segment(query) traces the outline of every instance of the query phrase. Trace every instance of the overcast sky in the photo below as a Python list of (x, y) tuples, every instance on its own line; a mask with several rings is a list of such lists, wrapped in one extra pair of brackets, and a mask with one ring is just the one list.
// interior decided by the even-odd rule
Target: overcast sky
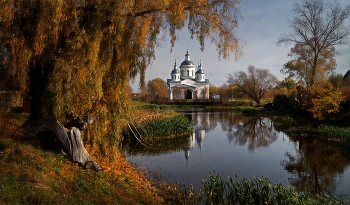
[[(162, 42), (162, 47), (156, 50), (156, 58), (152, 65), (146, 71), (146, 84), (149, 80), (160, 77), (164, 80), (171, 78), (170, 74), (173, 69), (175, 58), (179, 66), (184, 59), (188, 47), (191, 61), (193, 61), (197, 68), (200, 58), (202, 63), (202, 67), (209, 82), (216, 86), (221, 86), (226, 82), (228, 73), (232, 73), (236, 71), (246, 71), (249, 65), (253, 65), (258, 68), (269, 69), (280, 81), (287, 76), (280, 72), (284, 64), (292, 59), (287, 56), (292, 45), (284, 46), (286, 45), (277, 46), (276, 43), (281, 35), (289, 31), (287, 23), (293, 16), (292, 10), (293, 4), (301, 1), (295, 0), (242, 0), (238, 6), (243, 18), (239, 23), (238, 29), (236, 30), (237, 34), (241, 39), (241, 43), (243, 46), (243, 55), (236, 61), (233, 53), (229, 60), (219, 60), (215, 45), (210, 43), (210, 41), (206, 41), (204, 52), (200, 52), (200, 46), (197, 40), (191, 40), (186, 25), (182, 30), (178, 32), (178, 37), (172, 52), (170, 53), (171, 48), (169, 38)], [(336, 72), (344, 75), (350, 68), (350, 45), (335, 47), (339, 54), (336, 58), (337, 62), (337, 67)], [(138, 87), (139, 81), (137, 80), (132, 84), (133, 92), (138, 92)], [(340, 3), (347, 3), (349, 0), (340, 0)], [(346, 19), (346, 23), (350, 26), (350, 19)]]

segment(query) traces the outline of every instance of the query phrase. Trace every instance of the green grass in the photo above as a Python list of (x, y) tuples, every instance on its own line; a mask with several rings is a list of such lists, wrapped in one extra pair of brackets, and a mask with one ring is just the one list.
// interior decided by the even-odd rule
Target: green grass
[(190, 132), (192, 129), (191, 123), (188, 118), (183, 115), (173, 112), (165, 112), (166, 116), (162, 118), (158, 118), (144, 122), (139, 126), (132, 127), (132, 131), (130, 128), (124, 128), (123, 133), (124, 138), (129, 139), (134, 138), (134, 134), (141, 135), (145, 138), (147, 136), (150, 138), (163, 138)]
[(208, 107), (205, 105), (193, 105), (189, 104), (183, 105), (170, 105), (172, 104), (166, 105), (161, 105), (146, 103), (135, 103), (135, 105), (136, 109), (141, 110), (152, 110), (167, 109), (184, 108), (203, 108)]
[(296, 191), (291, 187), (282, 185), (281, 183), (273, 183), (263, 176), (261, 179), (254, 177), (254, 180), (250, 180), (244, 178), (240, 180), (236, 177), (238, 176), (225, 178), (214, 172), (209, 174), (209, 180), (202, 180), (203, 188), (204, 189), (194, 194), (193, 187), (188, 190), (182, 190), (187, 193), (182, 195), (184, 202), (195, 204), (346, 204), (348, 203), (336, 197), (331, 197), (327, 194), (313, 195), (307, 192), (300, 192)]
[(296, 126), (296, 123), (294, 119), (290, 117), (285, 117), (287, 118), (283, 118), (282, 121), (282, 125), (285, 127), (290, 128), (294, 126), (295, 124)]
[(242, 112), (243, 115), (250, 116), (257, 116), (259, 114), (259, 110), (257, 108), (251, 107), (237, 107), (237, 111)]
[(318, 132), (321, 136), (325, 136), (331, 138), (339, 138), (343, 140), (350, 140), (350, 128), (348, 127), (342, 127), (326, 126), (322, 126), (318, 128)]

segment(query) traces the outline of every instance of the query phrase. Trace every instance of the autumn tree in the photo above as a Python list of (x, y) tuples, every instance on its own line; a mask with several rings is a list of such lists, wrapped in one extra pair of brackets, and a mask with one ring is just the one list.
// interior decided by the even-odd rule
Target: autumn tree
[(277, 84), (276, 88), (286, 88), (290, 90), (295, 88), (298, 84), (296, 81), (290, 78), (286, 78), (281, 81), (278, 81)]
[(217, 94), (218, 90), (217, 92), (218, 89), (215, 85), (211, 84), (209, 86), (209, 94), (210, 98), (214, 99), (214, 95)]
[(308, 76), (309, 82), (307, 82), (307, 86), (312, 86), (315, 82), (315, 77), (321, 68), (321, 62), (325, 57), (327, 52), (331, 51), (335, 45), (346, 45), (348, 42), (348, 37), (350, 34), (350, 28), (345, 25), (345, 20), (350, 16), (350, 4), (342, 5), (335, 1), (333, 3), (329, 3), (322, 0), (304, 0), (303, 2), (295, 4), (293, 10), (294, 14), (294, 18), (288, 22), (289, 26), (292, 30), (290, 33), (282, 35), (279, 39), (277, 43), (279, 45), (283, 43), (295, 43), (295, 49), (303, 49), (297, 52), (297, 59), (301, 58), (303, 65), (297, 64), (297, 61), (290, 65), (286, 65), (287, 70), (288, 72), (289, 67), (300, 66), (300, 68), (295, 68), (296, 70), (305, 68), (308, 72), (302, 75)]
[(260, 104), (260, 101), (264, 94), (275, 86), (277, 80), (275, 76), (268, 71), (270, 70), (255, 68), (254, 66), (250, 65), (248, 68), (248, 73), (247, 73), (243, 71), (236, 72), (232, 74), (228, 74), (227, 79), (228, 77), (227, 82), (229, 85), (233, 85), (237, 86), (237, 90), (236, 92), (237, 94), (241, 93), (246, 94), (253, 100), (258, 104)]
[(338, 88), (342, 88), (347, 86), (348, 85), (342, 74), (333, 73), (333, 74), (328, 77), (328, 80), (332, 83), (333, 87)]
[(307, 110), (312, 113), (313, 117), (322, 121), (328, 117), (329, 115), (339, 113), (340, 103), (344, 101), (344, 98), (341, 96), (342, 90), (340, 87), (337, 88), (333, 86), (333, 85), (330, 81), (326, 80), (325, 79), (322, 83), (313, 85), (309, 90), (310, 104), (310, 108)]
[(157, 79), (149, 80), (149, 81), (147, 85), (147, 90), (150, 95), (154, 98), (158, 98), (158, 99), (162, 98), (166, 98), (167, 97), (167, 93), (166, 82), (163, 80), (159, 78), (155, 78)]
[[(154, 53), (159, 44), (159, 35), (162, 31), (169, 34), (172, 47), (176, 39), (176, 31), (183, 28), (187, 25), (191, 38), (196, 38), (199, 42), (203, 51), (205, 39), (210, 39), (216, 46), (221, 57), (228, 58), (232, 51), (237, 59), (240, 55), (240, 46), (235, 33), (240, 15), (236, 5), (239, 0), (126, 0), (91, 1), (83, 0), (49, 0), (45, 1), (37, 0), (11, 0), (0, 2), (0, 19), (1, 89), (7, 85), (14, 85), (7, 90), (16, 89), (29, 96), (31, 107), (30, 121), (36, 121), (44, 117), (50, 116), (63, 120), (67, 111), (74, 110), (77, 116), (82, 116), (90, 112), (97, 120), (87, 131), (87, 136), (94, 145), (104, 146), (103, 139), (121, 139), (116, 130), (120, 130), (116, 115), (126, 114), (129, 110), (127, 91), (128, 82), (140, 73), (140, 86), (145, 87), (144, 77), (146, 68), (154, 59)], [(107, 148), (117, 147), (113, 145)]]
[(335, 61), (336, 52), (334, 46), (330, 46), (320, 51), (316, 68), (313, 70), (314, 56), (313, 50), (309, 46), (304, 43), (297, 43), (291, 50), (288, 55), (294, 59), (285, 64), (281, 72), (285, 74), (288, 74), (288, 78), (295, 78), (305, 86), (308, 88), (311, 87), (312, 83), (316, 83), (320, 82), (328, 77), (335, 70), (336, 66), (336, 59)]

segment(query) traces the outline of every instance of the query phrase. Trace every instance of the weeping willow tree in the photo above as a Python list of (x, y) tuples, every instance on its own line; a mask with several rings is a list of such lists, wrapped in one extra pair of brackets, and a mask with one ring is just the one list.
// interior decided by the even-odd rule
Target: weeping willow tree
[(155, 57), (155, 49), (159, 46), (161, 33), (165, 33), (170, 36), (170, 42), (173, 47), (176, 40), (176, 31), (188, 26), (190, 36), (198, 40), (203, 51), (205, 39), (210, 39), (216, 46), (220, 58), (229, 58), (231, 52), (238, 58), (241, 53), (239, 42), (235, 32), (240, 16), (237, 6), (238, 0), (77, 0), (8, 0), (0, 2), (0, 48), (1, 90), (22, 92), (30, 97), (31, 111), (30, 121), (34, 122), (44, 117), (54, 117), (58, 119), (63, 119), (65, 114), (72, 110), (79, 116), (84, 116), (89, 113), (93, 114), (95, 119), (94, 125), (88, 129), (86, 140), (102, 145), (107, 139), (119, 139), (118, 117), (130, 111), (129, 100), (126, 92), (129, 80), (140, 74), (140, 86), (143, 87), (146, 68)]

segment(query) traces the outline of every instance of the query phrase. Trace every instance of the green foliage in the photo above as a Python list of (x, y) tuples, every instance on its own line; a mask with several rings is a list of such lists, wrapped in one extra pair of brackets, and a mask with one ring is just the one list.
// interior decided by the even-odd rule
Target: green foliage
[(290, 90), (295, 88), (298, 84), (294, 79), (290, 78), (286, 78), (281, 81), (278, 81), (277, 84), (276, 88), (286, 88)]
[(332, 83), (333, 87), (338, 88), (342, 88), (347, 86), (348, 85), (342, 74), (338, 73), (337, 75), (337, 73), (333, 73), (332, 75), (328, 77), (328, 80)]
[(135, 108), (139, 110), (150, 110), (167, 109), (184, 108), (204, 108), (208, 106), (204, 105), (197, 105), (193, 104), (179, 105), (170, 105), (172, 104), (166, 105), (168, 104), (161, 105), (146, 103), (138, 103)]
[(318, 128), (318, 133), (322, 136), (326, 136), (332, 138), (338, 138), (343, 139), (350, 140), (350, 127), (342, 127), (344, 128), (329, 126), (322, 126)]
[(259, 114), (259, 110), (257, 108), (249, 107), (237, 107), (237, 111), (242, 112), (242, 114), (246, 115), (247, 116), (257, 116)]
[(282, 121), (282, 125), (285, 127), (289, 128), (293, 127), (296, 123), (294, 119), (290, 117), (285, 117), (287, 118), (283, 118)]
[(9, 173), (1, 176), (0, 187), (1, 192), (0, 199), (1, 202), (7, 204), (50, 204), (53, 202), (54, 196), (47, 190), (43, 188), (38, 188), (23, 181), (23, 178), (20, 179), (13, 174)]
[(280, 183), (273, 183), (263, 176), (261, 179), (254, 177), (254, 180), (250, 180), (245, 178), (238, 180), (236, 175), (234, 178), (228, 177), (224, 179), (217, 173), (214, 172), (209, 174), (209, 179), (201, 181), (204, 187), (202, 191), (200, 191), (201, 196), (196, 199), (200, 204), (204, 198), (206, 204), (346, 204), (346, 202), (335, 197), (330, 197), (328, 194), (312, 195), (307, 192), (298, 192), (289, 186), (285, 186)]
[(172, 112), (170, 112), (165, 116), (166, 117), (153, 119), (145, 122), (140, 125), (142, 127), (137, 127), (137, 130), (124, 129), (123, 134), (124, 138), (132, 138), (134, 137), (134, 133), (140, 133), (145, 138), (146, 136), (154, 138), (159, 138), (171, 136), (186, 133), (192, 130), (192, 128), (190, 124), (190, 121), (183, 115)]

